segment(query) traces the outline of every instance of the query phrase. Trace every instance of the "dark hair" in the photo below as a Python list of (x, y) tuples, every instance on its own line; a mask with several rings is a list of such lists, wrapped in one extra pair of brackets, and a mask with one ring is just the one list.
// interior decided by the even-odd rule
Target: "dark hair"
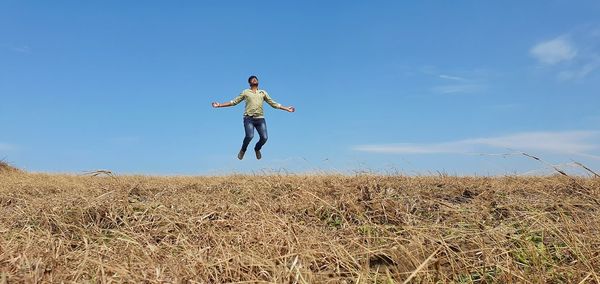
[(249, 77), (248, 80), (249, 85), (251, 81), (254, 77), (255, 78), (258, 80), (257, 76), (253, 75)]

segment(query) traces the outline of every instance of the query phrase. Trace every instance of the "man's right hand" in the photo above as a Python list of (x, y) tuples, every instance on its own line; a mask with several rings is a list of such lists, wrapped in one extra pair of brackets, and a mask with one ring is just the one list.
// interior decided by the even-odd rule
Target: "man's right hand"
[(212, 105), (214, 108), (217, 108), (221, 106), (218, 102), (213, 102)]

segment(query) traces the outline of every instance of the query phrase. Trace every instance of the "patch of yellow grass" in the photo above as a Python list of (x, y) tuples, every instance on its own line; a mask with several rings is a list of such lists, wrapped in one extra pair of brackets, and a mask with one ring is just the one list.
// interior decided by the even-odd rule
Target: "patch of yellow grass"
[(3, 171), (0, 175), (0, 281), (17, 282), (161, 282), (219, 283), (228, 282), (322, 283), (401, 283), (407, 280), (419, 283), (510, 283), (514, 282), (557, 283), (599, 282), (600, 268), (600, 179), (564, 177), (453, 177), (445, 176), (417, 177), (361, 175), (356, 176), (326, 175), (294, 176), (290, 175), (203, 177), (166, 177), (101, 175), (84, 176), (33, 174), (16, 171)]

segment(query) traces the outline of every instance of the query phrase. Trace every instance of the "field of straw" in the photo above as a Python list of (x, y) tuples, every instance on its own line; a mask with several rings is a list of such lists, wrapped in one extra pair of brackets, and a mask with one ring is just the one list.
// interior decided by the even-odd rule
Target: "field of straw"
[(562, 176), (534, 177), (453, 177), (444, 175), (420, 177), (363, 175), (235, 175), (219, 177), (179, 177), (121, 176), (98, 172), (85, 176), (29, 173), (2, 164), (0, 168), (0, 283), (76, 282), (215, 283), (546, 283), (600, 283), (600, 179)]

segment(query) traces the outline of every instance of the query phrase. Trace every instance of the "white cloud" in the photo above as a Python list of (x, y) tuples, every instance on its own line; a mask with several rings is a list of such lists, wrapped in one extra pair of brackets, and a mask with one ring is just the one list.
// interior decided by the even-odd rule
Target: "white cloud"
[(596, 56), (590, 61), (584, 64), (577, 69), (573, 70), (566, 70), (559, 72), (558, 77), (561, 81), (581, 79), (584, 78), (588, 75), (593, 72), (600, 67), (600, 58)]
[(444, 79), (458, 81), (467, 81), (466, 79), (461, 77), (448, 75), (442, 74), (441, 74), (437, 77)]
[[(455, 71), (452, 73), (441, 72), (434, 66), (425, 66), (420, 69), (421, 72), (426, 75), (435, 77), (435, 82), (433, 86), (429, 87), (430, 92), (441, 94), (453, 94), (476, 93), (483, 91), (486, 87), (485, 81), (489, 75), (487, 71), (483, 70), (467, 70)], [(452, 74), (457, 73), (459, 74)]]
[(28, 46), (13, 46), (11, 49), (16, 52), (23, 53), (29, 53), (31, 52), (31, 48)]
[(451, 142), (429, 144), (414, 144), (410, 143), (390, 144), (361, 145), (354, 147), (354, 150), (366, 152), (398, 154), (423, 154), (446, 153), (465, 153), (469, 152), (470, 148), (468, 144), (461, 141)]
[(529, 132), (497, 137), (473, 139), (472, 143), (504, 148), (530, 150), (545, 151), (559, 153), (583, 153), (598, 148), (599, 145), (586, 141), (592, 138), (599, 138), (600, 131), (568, 131), (564, 132)]
[(540, 63), (551, 65), (556, 64), (563, 61), (567, 61), (573, 59), (577, 55), (577, 51), (575, 47), (564, 37), (560, 37), (547, 41), (539, 43), (530, 49), (530, 54), (537, 59)]
[(597, 39), (596, 30), (590, 30), (587, 28), (583, 31), (572, 31), (568, 35), (563, 35), (551, 40), (539, 43), (530, 49), (530, 54), (537, 59), (537, 61), (545, 67), (541, 70), (552, 72), (559, 81), (576, 81), (584, 79), (596, 71), (600, 69), (600, 47)]
[(532, 132), (518, 133), (504, 136), (468, 139), (438, 143), (418, 144), (413, 143), (389, 144), (362, 145), (354, 147), (354, 150), (367, 152), (380, 153), (407, 154), (420, 154), (451, 153), (470, 154), (479, 153), (499, 148), (522, 151), (536, 151), (566, 154), (591, 155), (587, 152), (600, 148), (600, 131), (565, 131), (563, 132)]

